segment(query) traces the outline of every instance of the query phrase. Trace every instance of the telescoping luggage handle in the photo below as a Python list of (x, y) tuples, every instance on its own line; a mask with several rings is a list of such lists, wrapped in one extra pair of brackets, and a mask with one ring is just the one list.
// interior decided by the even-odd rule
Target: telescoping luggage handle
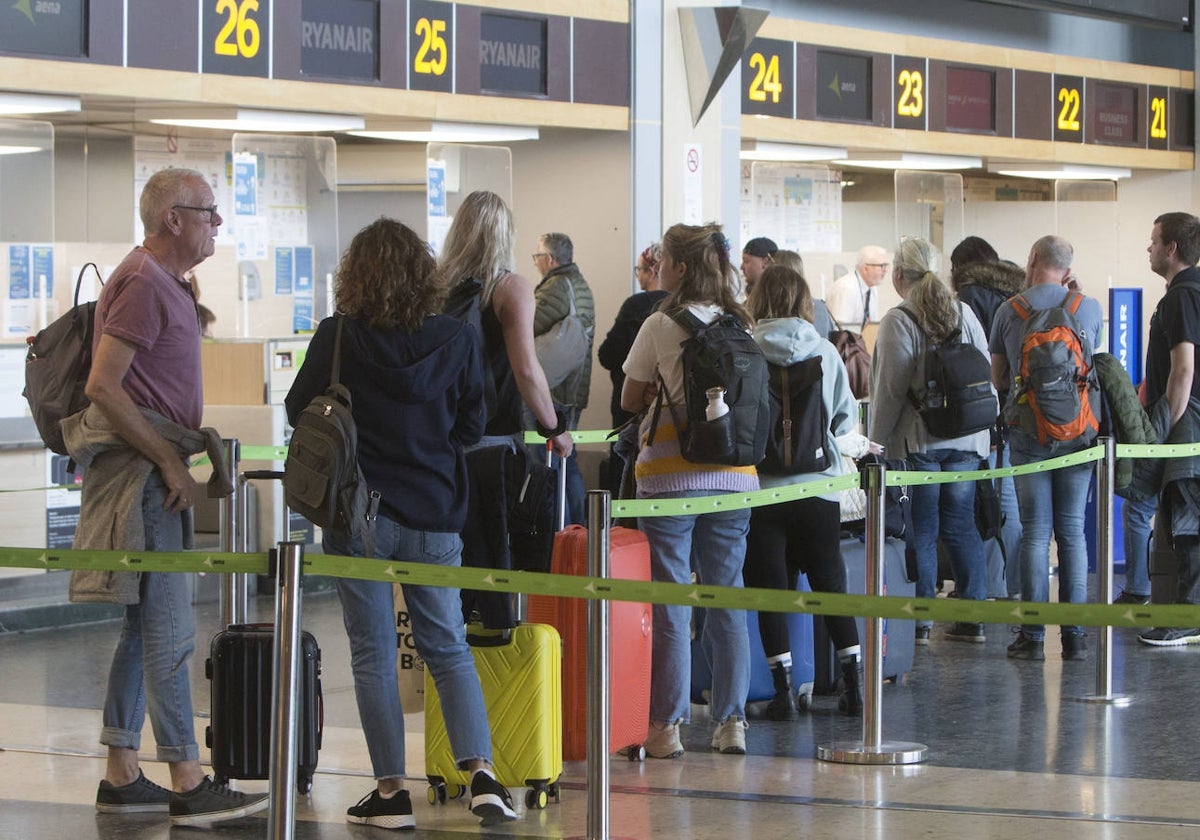
[[(555, 531), (562, 531), (566, 526), (566, 460), (561, 458), (559, 466), (556, 471), (556, 492)], [(548, 467), (554, 468), (554, 455), (552, 441), (547, 438), (546, 445), (546, 462)]]

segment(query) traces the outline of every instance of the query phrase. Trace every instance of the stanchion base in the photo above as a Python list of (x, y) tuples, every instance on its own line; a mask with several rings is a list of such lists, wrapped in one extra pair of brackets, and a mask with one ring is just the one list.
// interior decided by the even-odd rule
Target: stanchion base
[(817, 746), (817, 756), (819, 760), (842, 763), (874, 765), (897, 765), (918, 763), (924, 761), (928, 749), (926, 745), (912, 742), (884, 741), (877, 747), (869, 748), (861, 741), (843, 741)]
[(1108, 705), (1114, 707), (1126, 707), (1132, 703), (1132, 698), (1127, 695), (1116, 694), (1102, 695), (1097, 694), (1072, 697), (1074, 701), (1083, 703)]

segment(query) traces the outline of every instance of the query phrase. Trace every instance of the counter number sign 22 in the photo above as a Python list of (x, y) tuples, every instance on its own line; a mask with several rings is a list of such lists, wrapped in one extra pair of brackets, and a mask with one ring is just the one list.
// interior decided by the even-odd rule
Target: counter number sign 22
[(259, 10), (259, 0), (216, 0), (215, 13), (223, 18), (223, 22), (215, 38), (213, 48), (216, 55), (222, 56), (239, 57), (247, 59), (254, 58), (259, 52), (261, 40), (259, 25), (255, 17)]
[(448, 58), (448, 51), (445, 35), (448, 24), (445, 20), (422, 17), (415, 22), (414, 33), (420, 41), (414, 57), (413, 73), (425, 75), (442, 76), (446, 70)]

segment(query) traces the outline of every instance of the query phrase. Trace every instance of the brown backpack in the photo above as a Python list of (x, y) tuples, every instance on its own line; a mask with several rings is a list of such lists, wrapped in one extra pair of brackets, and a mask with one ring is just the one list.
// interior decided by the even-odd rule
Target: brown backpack
[(828, 340), (833, 344), (844, 363), (849, 377), (850, 388), (856, 399), (864, 399), (868, 397), (869, 389), (869, 375), (871, 356), (864, 339), (859, 333), (844, 329), (831, 315), (835, 328), (828, 334)]

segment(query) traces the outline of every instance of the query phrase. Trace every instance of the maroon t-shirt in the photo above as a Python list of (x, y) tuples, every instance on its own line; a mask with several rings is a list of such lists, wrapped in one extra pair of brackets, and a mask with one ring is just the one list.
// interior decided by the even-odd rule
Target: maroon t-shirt
[(138, 349), (122, 384), (135, 404), (155, 411), (189, 429), (199, 429), (203, 408), (199, 323), (194, 300), (186, 283), (162, 268), (147, 250), (139, 246), (124, 258), (102, 290), (96, 312), (93, 351), (104, 333), (133, 343)]

